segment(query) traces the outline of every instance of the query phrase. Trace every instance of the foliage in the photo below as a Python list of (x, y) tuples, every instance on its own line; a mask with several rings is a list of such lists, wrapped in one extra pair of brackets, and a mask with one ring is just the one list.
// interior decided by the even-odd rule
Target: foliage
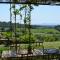
[[(60, 32), (59, 31), (53, 28), (53, 29), (50, 29), (48, 28), (47, 30), (45, 27), (44, 29), (40, 28), (39, 29), (31, 29), (31, 33), (33, 34), (31, 35), (31, 40), (33, 40), (33, 41), (36, 40), (37, 38), (39, 38), (39, 40), (43, 40), (43, 41), (50, 41), (51, 42), (51, 41), (60, 41)], [(24, 41), (25, 40), (25, 41), (30, 39), (28, 39), (29, 36), (28, 36), (28, 32), (25, 32), (23, 28), (21, 28), (22, 30), (20, 31), (20, 28), (17, 28), (16, 32), (17, 31), (16, 34), (17, 36), (16, 36), (17, 38), (21, 38), (21, 41)], [(3, 37), (9, 37), (10, 38), (11, 37), (11, 33), (14, 35), (14, 33), (8, 31), (8, 32), (2, 32)], [(26, 33), (26, 40), (25, 40), (25, 33)], [(19, 31), (21, 32), (19, 33)], [(20, 34), (20, 33), (22, 33)], [(22, 34), (22, 35), (21, 35)], [(19, 36), (20, 35), (20, 36)]]
[(56, 28), (54, 29), (58, 29), (56, 30), (60, 31), (60, 25), (58, 25), (54, 27)]
[(4, 32), (3, 35), (5, 38), (11, 38), (11, 36), (12, 32)]
[[(29, 42), (29, 35), (28, 34), (20, 36), (21, 41), (20, 39), (20, 41), (25, 42)], [(30, 40), (30, 42), (35, 42), (36, 40), (36, 39), (32, 33)]]
[(48, 41), (46, 42), (50, 41), (48, 42), (55, 41), (55, 38), (54, 37), (50, 35), (51, 36), (47, 35), (45, 36), (44, 37), (44, 41)]
[(1, 47), (0, 49), (0, 53), (2, 51), (9, 50), (8, 47)]
[(16, 8), (14, 12), (13, 10), (14, 15), (19, 15), (19, 10), (17, 9)]

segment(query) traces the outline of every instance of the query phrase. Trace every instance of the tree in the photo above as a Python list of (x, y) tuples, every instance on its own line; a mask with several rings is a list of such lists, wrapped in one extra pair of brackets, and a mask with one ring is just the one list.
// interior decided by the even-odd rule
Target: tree
[[(21, 42), (25, 42), (28, 43), (29, 41), (29, 35), (27, 33), (25, 38), (25, 35), (20, 36)], [(31, 39), (30, 42), (35, 42), (36, 40), (35, 36), (32, 34), (30, 35), (32, 35), (30, 39)]]
[(60, 25), (56, 25), (58, 26), (55, 26), (55, 29), (59, 31), (60, 31)]

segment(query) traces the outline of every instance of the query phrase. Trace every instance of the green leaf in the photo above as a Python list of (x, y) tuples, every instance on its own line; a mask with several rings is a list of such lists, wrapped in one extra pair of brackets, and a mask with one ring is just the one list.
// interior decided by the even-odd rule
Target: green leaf
[(19, 10), (21, 11), (22, 10), (26, 8), (27, 6), (27, 4), (25, 4), (21, 6)]
[(17, 14), (15, 15), (19, 15), (19, 10), (17, 9), (16, 8), (14, 12), (13, 10), (14, 15)]

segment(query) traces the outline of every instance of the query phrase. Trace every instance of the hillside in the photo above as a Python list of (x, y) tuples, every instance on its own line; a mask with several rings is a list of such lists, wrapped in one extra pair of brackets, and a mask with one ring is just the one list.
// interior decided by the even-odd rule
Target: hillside
[[(52, 26), (48, 25), (31, 25), (31, 28), (35, 29), (36, 28), (54, 28), (56, 26), (50, 25)], [(14, 23), (8, 22), (0, 22), (0, 27), (7, 28), (11, 26), (14, 26)], [(23, 29), (24, 25), (25, 24), (22, 24), (16, 23), (17, 27), (17, 28), (22, 27)]]

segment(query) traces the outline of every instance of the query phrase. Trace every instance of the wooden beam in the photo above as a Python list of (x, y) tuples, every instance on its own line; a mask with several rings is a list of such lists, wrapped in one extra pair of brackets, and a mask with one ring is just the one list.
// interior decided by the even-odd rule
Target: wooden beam
[(13, 0), (15, 1), (11, 0), (12, 1), (8, 0), (4, 1), (5, 0), (0, 0), (0, 4), (1, 3), (5, 4), (3, 3), (8, 4), (14, 4), (12, 3), (19, 4), (34, 4), (47, 5), (51, 5), (51, 4), (55, 5), (55, 3), (59, 3), (59, 4), (57, 4), (58, 6), (60, 3), (60, 0), (23, 0), (25, 1), (21, 0), (17, 0), (19, 1)]

